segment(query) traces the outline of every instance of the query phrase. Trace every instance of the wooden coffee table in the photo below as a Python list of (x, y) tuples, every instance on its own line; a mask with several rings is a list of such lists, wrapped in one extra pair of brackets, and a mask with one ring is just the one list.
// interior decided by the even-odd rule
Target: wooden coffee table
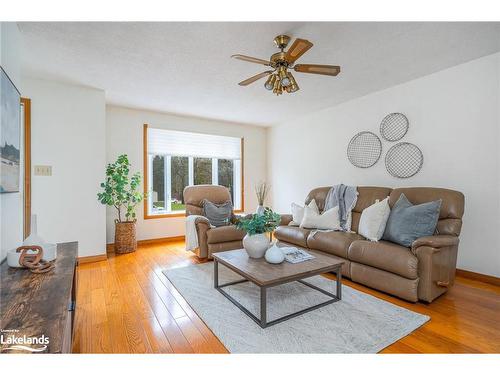
[[(341, 291), (342, 283), (341, 268), (344, 262), (336, 259), (324, 253), (308, 250), (306, 251), (316, 257), (314, 259), (294, 264), (285, 261), (280, 264), (268, 264), (264, 258), (257, 259), (249, 258), (244, 249), (213, 253), (214, 263), (214, 287), (248, 316), (263, 328), (273, 325), (341, 300)], [(267, 317), (267, 289), (276, 286), (292, 282), (298, 282), (329, 296), (329, 300), (268, 322)], [(260, 288), (260, 319), (253, 314), (226, 292), (223, 287), (251, 281)], [(321, 274), (327, 272), (336, 272), (336, 294), (331, 293), (317, 286), (310, 284), (302, 279)], [(219, 285), (219, 276), (218, 272), (219, 262), (244, 278), (243, 279)]]

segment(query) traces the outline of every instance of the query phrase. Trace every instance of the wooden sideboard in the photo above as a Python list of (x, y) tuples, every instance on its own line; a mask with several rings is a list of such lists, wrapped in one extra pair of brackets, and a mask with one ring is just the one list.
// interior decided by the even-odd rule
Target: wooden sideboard
[[(2, 335), (0, 343), (0, 352), (5, 353), (31, 353), (25, 349), (11, 350), (12, 346), (21, 342), (12, 343), (13, 338), (17, 339), (26, 337), (28, 341), (34, 340), (47, 341), (47, 348), (39, 353), (71, 353), (72, 337), (75, 308), (77, 280), (76, 266), (77, 262), (78, 242), (58, 244), (54, 270), (44, 274), (35, 274), (26, 269), (9, 268), (6, 261), (0, 265), (0, 335)], [(24, 345), (36, 349), (44, 348), (44, 344), (38, 344)], [(43, 340), (42, 336), (47, 337), (49, 340)]]

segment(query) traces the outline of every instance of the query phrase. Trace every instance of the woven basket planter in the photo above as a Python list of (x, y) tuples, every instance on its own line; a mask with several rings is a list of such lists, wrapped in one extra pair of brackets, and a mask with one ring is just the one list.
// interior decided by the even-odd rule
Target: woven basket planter
[(130, 221), (126, 222), (115, 222), (115, 239), (114, 243), (115, 249), (115, 253), (121, 254), (133, 252), (135, 251), (137, 247), (136, 232), (135, 221)]

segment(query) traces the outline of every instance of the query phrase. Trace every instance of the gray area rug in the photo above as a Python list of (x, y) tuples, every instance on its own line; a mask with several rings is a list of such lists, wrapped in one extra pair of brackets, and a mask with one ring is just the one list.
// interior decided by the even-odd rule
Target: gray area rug
[[(428, 316), (416, 313), (343, 285), (342, 300), (270, 327), (262, 329), (213, 287), (213, 262), (181, 268), (170, 269), (163, 272), (201, 318), (231, 353), (376, 353), (412, 332), (429, 320)], [(328, 297), (297, 282), (268, 289), (268, 321), (322, 302)], [(259, 316), (259, 290), (253, 283), (245, 283), (226, 287), (226, 291), (254, 314)], [(220, 264), (219, 269), (219, 284), (240, 279), (238, 275)], [(335, 291), (335, 281), (318, 276), (306, 280), (327, 290)]]

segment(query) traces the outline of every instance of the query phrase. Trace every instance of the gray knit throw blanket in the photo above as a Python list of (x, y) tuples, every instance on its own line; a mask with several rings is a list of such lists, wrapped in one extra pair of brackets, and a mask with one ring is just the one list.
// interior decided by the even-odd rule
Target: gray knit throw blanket
[(325, 204), (324, 211), (337, 206), (339, 207), (339, 217), (340, 225), (343, 231), (351, 231), (350, 225), (351, 225), (349, 218), (352, 210), (355, 206), (357, 201), (358, 192), (356, 186), (347, 186), (343, 184), (339, 184), (332, 187), (329, 191), (325, 200)]

